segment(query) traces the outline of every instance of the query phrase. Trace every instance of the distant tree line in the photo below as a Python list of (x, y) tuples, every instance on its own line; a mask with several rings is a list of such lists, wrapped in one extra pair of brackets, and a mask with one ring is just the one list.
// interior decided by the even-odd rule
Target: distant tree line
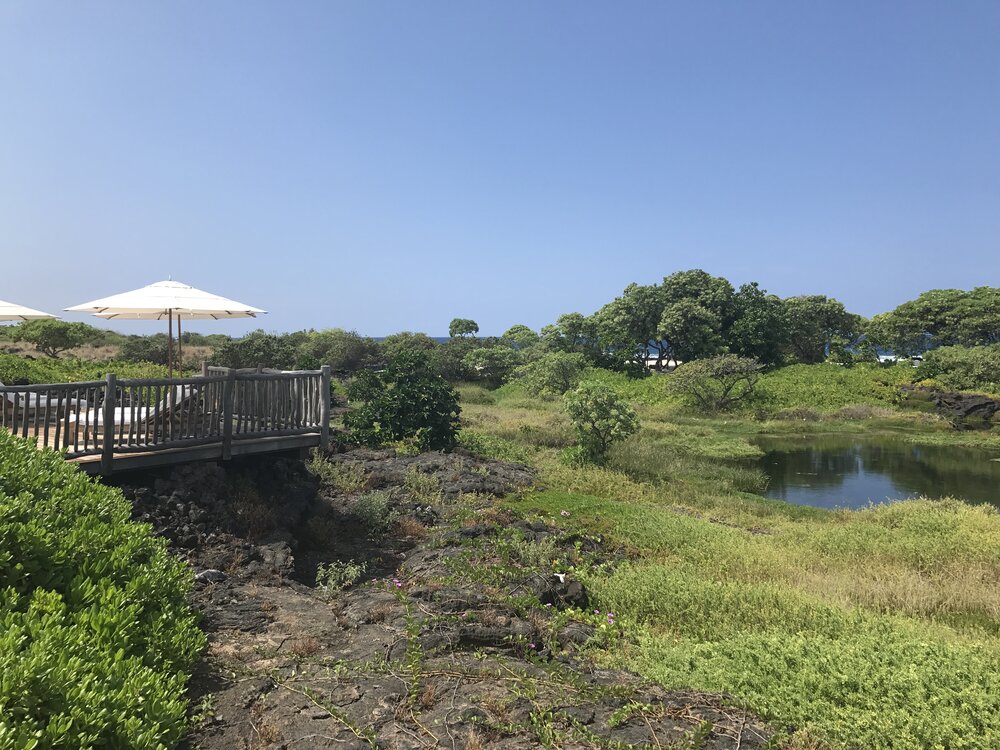
[[(848, 311), (840, 301), (820, 294), (779, 298), (754, 282), (735, 287), (727, 279), (696, 269), (674, 273), (651, 285), (631, 284), (591, 315), (569, 312), (537, 331), (519, 323), (500, 336), (479, 337), (479, 325), (471, 318), (455, 318), (449, 325), (450, 337), (442, 343), (423, 333), (403, 331), (378, 340), (338, 328), (278, 334), (257, 330), (237, 339), (220, 334), (184, 333), (184, 345), (211, 347), (211, 363), (233, 367), (314, 368), (327, 363), (344, 378), (365, 370), (382, 370), (401, 353), (422, 352), (431, 370), (450, 382), (477, 381), (494, 388), (517, 376), (536, 393), (557, 394), (575, 387), (583, 370), (593, 366), (645, 375), (648, 367), (664, 370), (674, 362), (689, 362), (726, 355), (739, 356), (768, 368), (795, 363), (875, 361), (877, 349), (908, 356), (944, 347), (960, 347), (936, 359), (951, 362), (966, 357), (960, 349), (1000, 344), (1000, 289), (985, 286), (970, 290), (933, 290), (869, 320)], [(0, 339), (30, 342), (41, 352), (54, 357), (83, 344), (118, 346), (122, 360), (166, 363), (166, 335), (128, 336), (79, 323), (36, 321), (0, 329)], [(981, 365), (966, 364), (966, 370), (982, 369)]]

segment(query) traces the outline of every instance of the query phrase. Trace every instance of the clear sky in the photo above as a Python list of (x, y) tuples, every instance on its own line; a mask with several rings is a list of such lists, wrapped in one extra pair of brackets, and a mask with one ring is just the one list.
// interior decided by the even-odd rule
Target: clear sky
[[(334, 2), (0, 0), (0, 297), (50, 311), (172, 277), (272, 311), (260, 321), (199, 324), (197, 330), (237, 334), (257, 325), (273, 330), (340, 326), (375, 336), (406, 329), (445, 335), (451, 317), (472, 317), (488, 335), (520, 322), (537, 328), (567, 311), (592, 312), (632, 281), (651, 283), (674, 271), (698, 266), (737, 283), (754, 280), (777, 294), (826, 293), (866, 316), (888, 309), (930, 287), (1000, 286), (1000, 2), (880, 1), (781, 2), (379, 1)], [(122, 331), (151, 331), (150, 324), (120, 323)]]

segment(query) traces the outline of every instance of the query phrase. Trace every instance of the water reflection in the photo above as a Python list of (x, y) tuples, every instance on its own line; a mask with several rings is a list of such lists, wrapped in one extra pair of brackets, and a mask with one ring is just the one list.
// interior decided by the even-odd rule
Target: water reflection
[(982, 451), (948, 446), (918, 446), (893, 437), (811, 436), (796, 438), (759, 437), (755, 442), (766, 452), (759, 466), (770, 477), (766, 497), (824, 508), (861, 508), (872, 502), (887, 502), (919, 496), (935, 498), (953, 496), (972, 502), (986, 502), (1000, 506), (1000, 462), (989, 460), (995, 456)]

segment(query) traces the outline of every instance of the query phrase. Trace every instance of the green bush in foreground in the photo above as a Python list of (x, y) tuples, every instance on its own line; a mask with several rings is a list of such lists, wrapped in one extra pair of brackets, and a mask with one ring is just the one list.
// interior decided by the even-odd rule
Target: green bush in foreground
[(191, 665), (205, 643), (187, 599), (192, 579), (189, 568), (168, 553), (164, 541), (154, 536), (148, 526), (131, 522), (129, 505), (118, 491), (95, 483), (69, 465), (56, 452), (40, 451), (0, 430), (0, 748), (167, 748), (178, 744), (186, 729), (185, 687)]

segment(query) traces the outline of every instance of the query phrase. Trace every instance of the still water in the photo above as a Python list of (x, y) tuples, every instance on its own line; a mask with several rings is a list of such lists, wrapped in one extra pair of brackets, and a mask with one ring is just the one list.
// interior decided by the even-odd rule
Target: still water
[(920, 446), (886, 436), (866, 437), (838, 436), (789, 437), (759, 437), (754, 441), (765, 453), (758, 464), (770, 480), (764, 496), (798, 504), (827, 508), (861, 508), (873, 503), (882, 503), (920, 496), (935, 498), (952, 496), (976, 503), (990, 503), (1000, 507), (1000, 461), (991, 460), (997, 455), (977, 450), (947, 446)]

